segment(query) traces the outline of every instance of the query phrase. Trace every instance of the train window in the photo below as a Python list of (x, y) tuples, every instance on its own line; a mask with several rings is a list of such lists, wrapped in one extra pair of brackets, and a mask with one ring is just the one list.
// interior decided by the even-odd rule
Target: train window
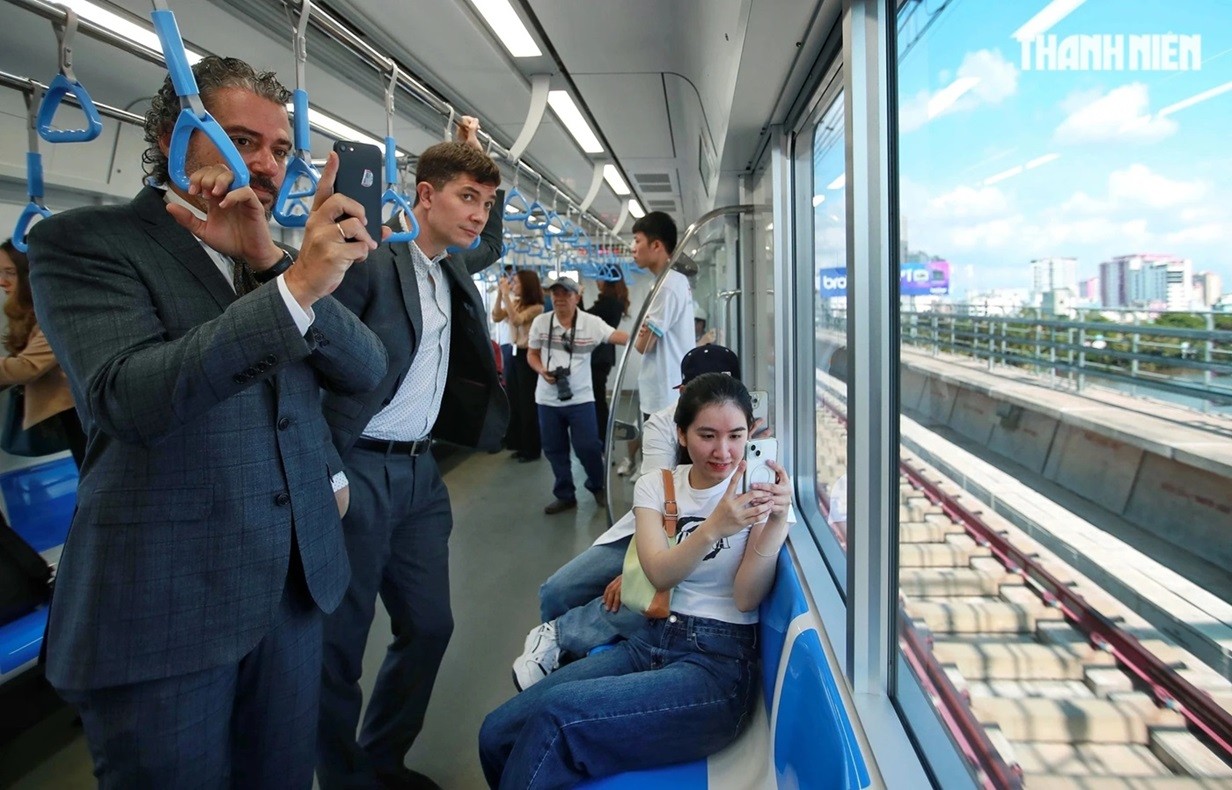
[(841, 92), (823, 108), (812, 134), (812, 168), (809, 174), (812, 232), (815, 345), (815, 411), (813, 417), (815, 429), (815, 495), (818, 510), (810, 523), (836, 577), (845, 591), (847, 519), (847, 434), (846, 430), (847, 368), (847, 336), (845, 318), (847, 299), (847, 260), (844, 123), (844, 101)]
[[(1232, 643), (1232, 487), (1227, 438), (1232, 431), (1232, 300), (1221, 291), (1232, 275), (1232, 165), (1223, 128), (1232, 105), (1232, 7), (1218, 0), (1165, 3), (1036, 1), (1027, 3), (902, 3), (897, 21), (899, 246), (901, 268), (899, 649), (937, 709), (911, 727), (945, 725), (978, 776), (993, 786), (1008, 786), (1020, 775), (1031, 786), (1232, 777), (1227, 646)], [(820, 293), (838, 284), (819, 261)], [(819, 227), (817, 258), (835, 259)]]

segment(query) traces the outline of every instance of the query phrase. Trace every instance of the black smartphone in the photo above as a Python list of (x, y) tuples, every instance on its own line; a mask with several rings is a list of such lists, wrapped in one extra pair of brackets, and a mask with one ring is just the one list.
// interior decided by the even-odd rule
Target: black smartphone
[(383, 154), (380, 148), (371, 144), (347, 141), (336, 141), (333, 148), (339, 158), (339, 167), (335, 181), (335, 192), (345, 195), (360, 203), (365, 213), (367, 231), (374, 241), (381, 242), (383, 178)]

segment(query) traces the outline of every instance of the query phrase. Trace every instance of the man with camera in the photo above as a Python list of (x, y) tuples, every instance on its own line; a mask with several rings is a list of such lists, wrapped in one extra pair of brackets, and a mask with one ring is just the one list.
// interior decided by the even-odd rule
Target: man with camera
[(604, 487), (602, 449), (598, 431), (590, 369), (592, 352), (602, 343), (621, 345), (628, 343), (628, 333), (611, 327), (598, 317), (579, 311), (580, 288), (572, 278), (560, 277), (548, 285), (554, 310), (537, 317), (530, 326), (527, 363), (540, 377), (535, 393), (543, 452), (551, 464), (555, 478), (553, 493), (555, 499), (543, 509), (549, 515), (575, 508), (577, 504), (569, 454), (570, 442), (586, 472), (585, 485), (600, 506), (606, 506)]

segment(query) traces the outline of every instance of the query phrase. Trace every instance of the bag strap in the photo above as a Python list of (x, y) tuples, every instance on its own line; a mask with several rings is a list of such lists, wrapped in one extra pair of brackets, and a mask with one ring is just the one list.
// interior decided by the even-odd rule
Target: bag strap
[(664, 521), (665, 531), (669, 538), (676, 537), (678, 514), (673, 474), (672, 470), (665, 468), (661, 470), (663, 477), (665, 495), (664, 508)]

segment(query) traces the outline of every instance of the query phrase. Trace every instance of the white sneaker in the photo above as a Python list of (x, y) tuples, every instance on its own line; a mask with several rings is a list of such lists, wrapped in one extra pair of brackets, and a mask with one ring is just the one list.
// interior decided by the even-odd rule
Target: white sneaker
[(531, 630), (524, 643), (524, 652), (513, 662), (512, 671), (515, 688), (522, 691), (545, 677), (559, 667), (560, 648), (557, 641), (554, 620), (540, 625)]
[(622, 477), (627, 476), (633, 471), (633, 463), (632, 459), (626, 456), (626, 457), (622, 459), (617, 467), (616, 472), (617, 475)]

